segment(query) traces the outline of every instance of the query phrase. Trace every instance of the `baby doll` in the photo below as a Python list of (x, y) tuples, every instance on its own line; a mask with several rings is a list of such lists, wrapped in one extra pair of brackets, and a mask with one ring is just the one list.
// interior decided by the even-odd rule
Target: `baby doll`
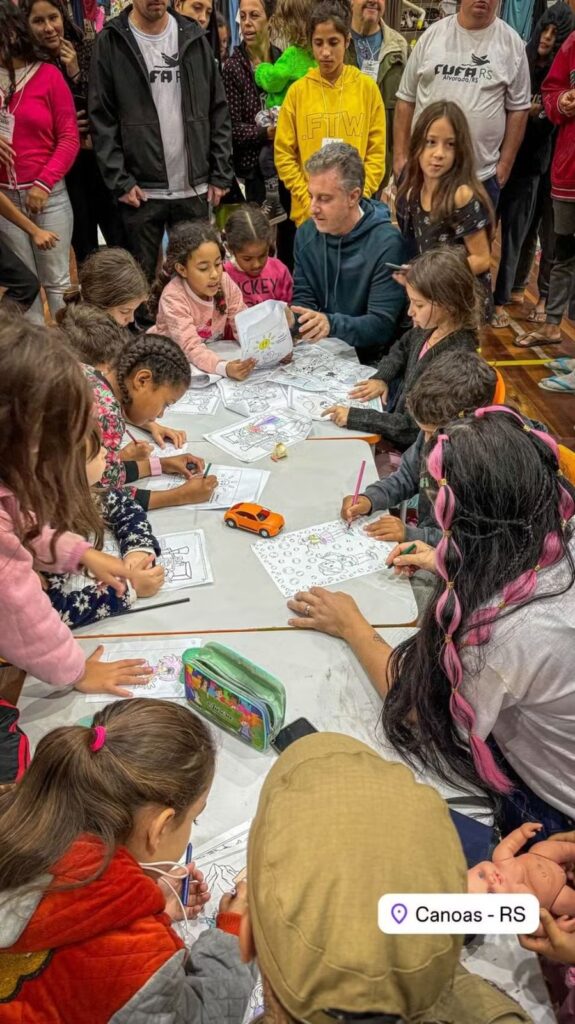
[(516, 856), (528, 840), (533, 838), (544, 826), (536, 823), (526, 823), (506, 836), (495, 848), (492, 861), (483, 861), (468, 871), (468, 893), (534, 893), (541, 906), (556, 915), (575, 915), (575, 890), (566, 884), (567, 876), (563, 866), (574, 862), (574, 843), (559, 841), (542, 841), (531, 848), (529, 852)]

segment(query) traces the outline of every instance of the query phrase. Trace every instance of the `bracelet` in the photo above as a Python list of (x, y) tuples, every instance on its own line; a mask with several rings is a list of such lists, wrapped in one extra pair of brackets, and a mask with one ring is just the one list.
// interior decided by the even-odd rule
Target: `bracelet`
[(159, 457), (149, 457), (150, 471), (150, 476), (160, 476), (163, 472), (161, 461)]

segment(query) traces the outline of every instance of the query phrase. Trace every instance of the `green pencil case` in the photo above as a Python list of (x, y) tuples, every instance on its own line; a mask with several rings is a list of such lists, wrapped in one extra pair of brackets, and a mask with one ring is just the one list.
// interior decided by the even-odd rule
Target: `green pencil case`
[(280, 680), (237, 652), (217, 642), (210, 642), (201, 647), (187, 649), (182, 656), (186, 697), (195, 709), (211, 721), (254, 749), (264, 753), (269, 747), (271, 742), (283, 725), (285, 713), (285, 689)]

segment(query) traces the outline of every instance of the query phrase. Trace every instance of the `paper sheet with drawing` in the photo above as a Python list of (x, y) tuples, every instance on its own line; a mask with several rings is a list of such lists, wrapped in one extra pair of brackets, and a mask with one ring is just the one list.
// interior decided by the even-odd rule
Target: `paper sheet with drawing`
[(251, 416), (262, 412), (270, 408), (286, 408), (288, 404), (288, 398), (285, 390), (280, 384), (272, 382), (262, 382), (252, 383), (250, 377), (245, 381), (221, 380), (218, 384), (218, 389), (223, 403), (225, 407), (244, 416)]
[(367, 408), (382, 412), (381, 400), (376, 398), (363, 402), (350, 399), (347, 393), (318, 393), (301, 390), (293, 387), (288, 387), (288, 401), (289, 407), (311, 416), (313, 420), (320, 420), (324, 419), (323, 413), (333, 405), (342, 405), (346, 407), (352, 407)]
[(312, 428), (312, 419), (290, 409), (284, 410), (270, 410), (263, 414), (249, 418), (238, 425), (233, 425), (212, 433), (205, 434), (204, 438), (240, 461), (250, 463), (270, 455), (278, 443), (282, 442), (288, 447), (306, 439)]
[[(225, 509), (239, 501), (259, 501), (262, 493), (270, 475), (269, 471), (242, 468), (217, 464), (212, 464), (210, 468), (210, 475), (215, 475), (218, 479), (218, 484), (209, 501), (181, 506), (198, 510)], [(147, 490), (168, 490), (179, 486), (182, 482), (182, 477), (163, 474), (151, 479), (147, 482)]]
[(236, 315), (235, 321), (237, 333), (241, 348), (241, 359), (254, 358), (258, 368), (276, 365), (293, 351), (293, 343), (285, 311), (285, 303), (270, 299), (249, 308)]
[(292, 362), (285, 366), (279, 367), (274, 371), (272, 379), (276, 382), (306, 391), (321, 392), (347, 393), (357, 382), (369, 376), (365, 368), (355, 361), (329, 355), (320, 349), (313, 349), (310, 345), (296, 347)]
[(184, 454), (188, 454), (190, 450), (188, 443), (180, 447), (177, 447), (170, 442), (166, 442), (163, 449), (159, 445), (155, 445), (151, 453), (151, 457), (165, 458), (177, 456)]
[(158, 538), (162, 553), (157, 562), (164, 567), (165, 574), (165, 580), (161, 592), (198, 586), (213, 582), (213, 576), (208, 556), (205, 538), (203, 530), (199, 529), (191, 531), (166, 535)]
[[(188, 944), (196, 940), (203, 931), (214, 927), (221, 897), (235, 888), (234, 878), (246, 867), (248, 838), (251, 822), (248, 821), (231, 829), (208, 842), (194, 846), (194, 860), (199, 869), (203, 872), (211, 894), (210, 901), (206, 904), (200, 917), (184, 926), (180, 921), (174, 925), (175, 929), (184, 941)], [(243, 1024), (247, 1024), (263, 1010), (263, 991), (260, 977), (252, 993)]]
[(327, 586), (367, 575), (379, 571), (390, 572), (386, 565), (386, 558), (395, 545), (370, 538), (364, 531), (365, 526), (379, 518), (378, 515), (354, 522), (349, 530), (341, 519), (312, 526), (252, 545), (252, 549), (284, 597), (290, 597), (299, 590), (306, 590), (313, 586)]
[[(170, 412), (193, 415), (200, 415), (204, 414), (211, 415), (217, 411), (220, 403), (220, 397), (215, 386), (206, 385), (205, 390), (191, 389), (187, 390), (183, 396), (175, 403), (170, 408)], [(218, 380), (221, 378), (215, 376), (213, 380)]]
[[(183, 652), (190, 647), (201, 646), (203, 640), (193, 637), (181, 637), (177, 639), (159, 638), (151, 640), (125, 641), (113, 644), (105, 644), (101, 660), (105, 662), (136, 658), (144, 658), (153, 670), (153, 674), (147, 683), (134, 688), (134, 693), (141, 697), (161, 699), (172, 699), (185, 700), (184, 686), (180, 679)], [(118, 698), (109, 693), (94, 693), (86, 695), (86, 703), (109, 703)]]

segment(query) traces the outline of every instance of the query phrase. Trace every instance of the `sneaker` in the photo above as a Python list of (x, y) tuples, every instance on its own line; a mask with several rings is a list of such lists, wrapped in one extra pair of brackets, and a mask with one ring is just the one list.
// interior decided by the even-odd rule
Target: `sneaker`
[(287, 220), (287, 214), (279, 199), (280, 198), (269, 194), (261, 205), (261, 210), (267, 217), (271, 225), (277, 224)]

